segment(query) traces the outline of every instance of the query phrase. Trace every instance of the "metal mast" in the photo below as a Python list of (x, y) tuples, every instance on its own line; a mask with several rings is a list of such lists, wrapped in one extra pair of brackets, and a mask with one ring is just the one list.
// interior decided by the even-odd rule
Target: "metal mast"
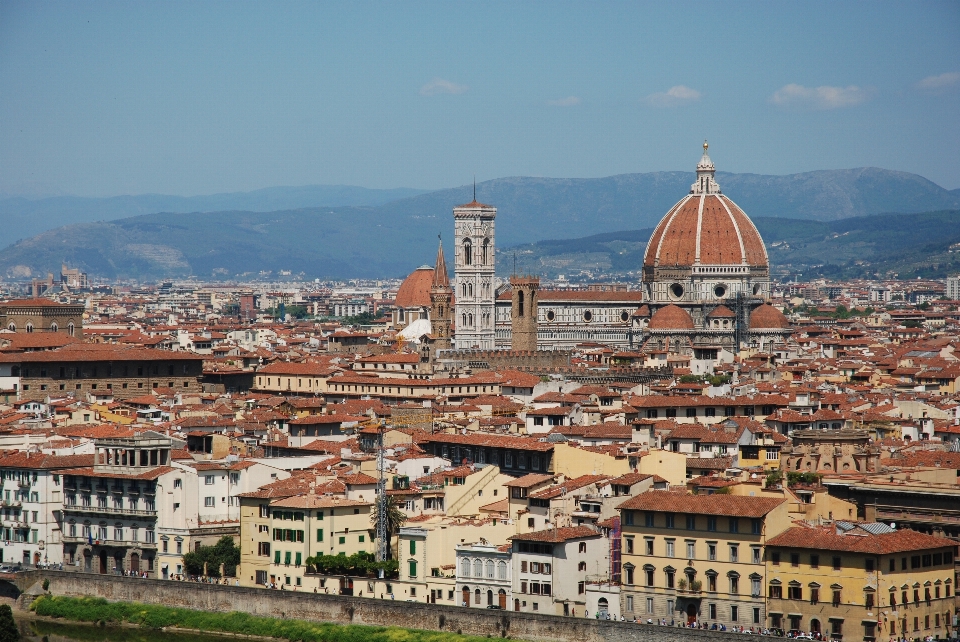
[[(376, 559), (380, 562), (386, 562), (388, 557), (388, 506), (386, 492), (384, 446), (384, 422), (378, 423), (377, 462), (378, 475), (377, 496), (376, 534), (377, 548)], [(383, 569), (380, 573), (382, 578)]]

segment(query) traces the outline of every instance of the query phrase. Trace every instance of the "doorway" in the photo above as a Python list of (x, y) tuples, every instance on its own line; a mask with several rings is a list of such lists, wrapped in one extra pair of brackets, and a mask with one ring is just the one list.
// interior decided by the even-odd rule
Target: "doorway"
[(138, 553), (132, 553), (130, 557), (130, 569), (132, 572), (139, 573), (140, 569), (140, 558)]
[(505, 610), (507, 607), (507, 597), (505, 591), (501, 589), (498, 595), (498, 603), (501, 610)]
[(514, 603), (514, 611), (520, 612), (520, 600), (515, 598)]
[(598, 601), (598, 610), (600, 615), (600, 619), (606, 619), (608, 614), (609, 606), (607, 598), (600, 598)]
[(99, 556), (99, 574), (107, 574), (107, 560), (108, 556), (106, 551), (100, 551)]
[(488, 590), (487, 593), (487, 606), (492, 606), (493, 604), (493, 594), (492, 590)]
[(470, 592), (469, 588), (465, 586), (462, 590), (462, 606), (469, 606)]
[(687, 605), (686, 609), (687, 619), (687, 624), (694, 624), (697, 620), (697, 609), (696, 605), (691, 603)]

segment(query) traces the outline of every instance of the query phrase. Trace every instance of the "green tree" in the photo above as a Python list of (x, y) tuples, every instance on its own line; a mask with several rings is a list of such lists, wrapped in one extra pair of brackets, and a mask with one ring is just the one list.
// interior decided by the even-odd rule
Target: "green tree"
[(21, 638), (19, 630), (13, 617), (13, 613), (9, 604), (0, 605), (0, 642), (18, 642)]
[(205, 562), (207, 567), (206, 574), (211, 577), (220, 577), (220, 564), (224, 565), (224, 576), (232, 577), (236, 575), (236, 569), (240, 561), (240, 548), (234, 545), (233, 537), (224, 536), (213, 546), (200, 546), (197, 550), (186, 553), (183, 557), (186, 573), (192, 575), (203, 575)]
[(406, 521), (407, 517), (399, 507), (399, 501), (396, 496), (382, 494), (377, 497), (374, 507), (374, 511), (371, 514), (371, 521), (376, 528), (377, 516), (381, 502), (386, 502), (387, 534), (387, 560), (392, 557), (391, 545), (393, 538)]

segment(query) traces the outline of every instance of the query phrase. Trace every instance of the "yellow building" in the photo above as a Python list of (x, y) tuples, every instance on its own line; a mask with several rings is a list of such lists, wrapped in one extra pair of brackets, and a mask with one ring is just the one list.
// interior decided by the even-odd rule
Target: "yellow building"
[(327, 381), (333, 374), (339, 370), (328, 365), (303, 362), (277, 362), (258, 368), (256, 375), (254, 390), (264, 392), (307, 394), (322, 394), (327, 392)]
[(722, 624), (728, 626), (762, 626), (766, 618), (762, 593), (764, 582), (764, 548), (769, 538), (789, 528), (790, 520), (787, 501), (783, 498), (724, 495), (692, 495), (669, 491), (647, 491), (620, 504), (622, 538), (621, 547), (622, 564), (621, 611), (627, 618)]
[[(365, 501), (347, 499), (337, 496), (318, 495), (311, 493), (275, 500), (270, 503), (271, 562), (269, 566), (268, 581), (284, 585), (288, 588), (305, 586), (306, 560), (316, 554), (349, 556), (359, 552), (374, 552), (374, 531), (371, 523), (370, 514), (373, 504)], [(317, 579), (308, 588), (320, 587)]]
[(585, 475), (607, 475), (613, 477), (619, 476), (632, 472), (628, 458), (624, 456), (616, 457), (607, 453), (588, 450), (562, 443), (556, 443), (553, 449), (553, 458), (552, 473), (557, 474), (562, 474), (569, 478), (579, 477)]
[(768, 627), (816, 633), (835, 640), (865, 640), (938, 637), (951, 637), (951, 619), (954, 608), (954, 566), (956, 543), (951, 540), (908, 530), (895, 530), (881, 523), (857, 523), (838, 521), (827, 526), (799, 526), (790, 528), (767, 542), (766, 570)]

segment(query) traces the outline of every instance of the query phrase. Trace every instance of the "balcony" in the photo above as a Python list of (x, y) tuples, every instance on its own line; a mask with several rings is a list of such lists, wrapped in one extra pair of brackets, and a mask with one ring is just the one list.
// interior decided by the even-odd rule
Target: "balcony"
[(111, 539), (103, 540), (96, 539), (90, 540), (88, 537), (63, 535), (61, 539), (63, 543), (76, 544), (88, 544), (91, 540), (95, 546), (126, 547), (131, 547), (145, 549), (156, 550), (158, 546), (156, 542), (150, 542), (126, 540), (115, 540)]
[(66, 514), (110, 515), (118, 516), (157, 517), (157, 511), (154, 509), (146, 509), (118, 508), (106, 506), (88, 506), (72, 504), (65, 504), (62, 511)]
[(22, 502), (18, 499), (12, 500), (8, 500), (4, 499), (1, 503), (2, 503), (2, 507), (6, 508), (11, 507), (22, 507)]
[(121, 485), (116, 485), (111, 488), (111, 492), (117, 494), (123, 494), (125, 488)]

